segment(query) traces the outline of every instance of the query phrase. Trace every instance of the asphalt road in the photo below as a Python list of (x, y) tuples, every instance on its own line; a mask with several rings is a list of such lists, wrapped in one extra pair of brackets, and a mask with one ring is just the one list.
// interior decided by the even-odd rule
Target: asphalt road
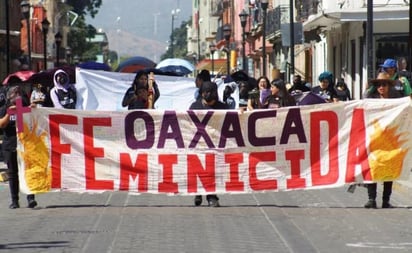
[[(100, 194), (82, 194), (62, 192), (37, 195), (39, 206), (33, 210), (26, 207), (25, 195), (20, 196), (21, 209), (9, 210), (9, 193), (7, 183), (0, 183), (0, 252), (108, 252), (112, 253), (129, 252), (297, 252), (412, 252), (412, 194), (411, 188), (396, 186), (392, 196), (392, 204), (398, 208), (369, 210), (362, 208), (367, 199), (366, 188), (360, 187), (353, 194), (346, 192), (346, 188), (238, 195), (220, 195), (221, 208), (206, 207), (205, 203), (200, 207), (193, 207), (193, 196), (141, 195), (130, 195), (124, 192), (108, 192)], [(378, 201), (379, 206), (382, 187), (379, 184)]]

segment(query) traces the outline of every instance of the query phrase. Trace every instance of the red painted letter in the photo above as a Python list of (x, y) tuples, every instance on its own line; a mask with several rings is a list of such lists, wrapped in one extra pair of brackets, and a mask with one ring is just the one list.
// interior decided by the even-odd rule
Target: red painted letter
[[(311, 114), (310, 125), (311, 132), (310, 145), (311, 172), (312, 180), (312, 185), (326, 185), (335, 183), (338, 179), (339, 175), (338, 146), (338, 120), (337, 116), (334, 112), (330, 111), (323, 111), (319, 112), (315, 112)], [(328, 128), (328, 152), (329, 164), (328, 172), (324, 175), (322, 175), (321, 170), (321, 151), (323, 155), (324, 150), (321, 150), (321, 136), (327, 131), (320, 133), (322, 121), (327, 124)], [(327, 166), (326, 164), (323, 166)]]
[(273, 179), (274, 180), (267, 179), (269, 180), (259, 180), (257, 176), (257, 164), (263, 161), (276, 161), (276, 152), (256, 152), (254, 153), (250, 153), (249, 160), (249, 176), (250, 186), (252, 190), (260, 191), (263, 190), (276, 190), (277, 188), (277, 180)]
[(229, 164), (230, 166), (230, 177), (229, 181), (226, 182), (226, 190), (229, 191), (243, 191), (244, 189), (244, 182), (240, 181), (239, 178), (239, 164), (243, 162), (243, 153), (235, 153), (233, 154), (226, 154), (225, 157), (225, 162)]
[(300, 160), (302, 160), (305, 158), (303, 150), (297, 150), (293, 151), (286, 151), (285, 154), (286, 159), (290, 161), (291, 167), (291, 178), (287, 180), (287, 189), (296, 189), (305, 188), (306, 184), (306, 183), (305, 179), (301, 177), (301, 171)]
[(187, 176), (188, 180), (188, 191), (193, 193), (197, 192), (197, 179), (199, 178), (204, 188), (208, 192), (215, 192), (215, 154), (205, 154), (205, 165), (206, 163), (205, 169), (202, 165), (197, 155), (191, 155), (189, 154), (187, 158), (188, 174)]
[(173, 181), (173, 164), (177, 164), (177, 155), (171, 154), (167, 155), (159, 155), (159, 163), (163, 165), (163, 181), (159, 183), (159, 187), (158, 185), (159, 192), (174, 193), (178, 193), (178, 184), (174, 182)]
[(70, 154), (71, 148), (71, 144), (62, 144), (60, 141), (60, 131), (59, 126), (65, 124), (69, 124), (74, 125), (78, 124), (78, 120), (76, 116), (64, 115), (58, 115), (50, 115), (49, 118), (50, 139), (51, 143), (51, 155), (52, 177), (52, 188), (61, 188), (61, 158), (62, 154)]
[(111, 126), (111, 118), (84, 118), (84, 127), (83, 131), (84, 135), (84, 143), (85, 165), (86, 189), (91, 190), (114, 190), (114, 185), (113, 180), (100, 180), (96, 179), (95, 164), (95, 158), (100, 157), (104, 157), (104, 148), (98, 148), (94, 146), (94, 137), (93, 128), (96, 126)]
[(362, 174), (365, 180), (371, 180), (370, 169), (368, 161), (368, 157), (367, 150), (365, 142), (366, 134), (364, 112), (362, 109), (355, 109), (352, 118), (352, 122), (349, 140), (349, 146), (347, 155), (347, 171), (345, 179), (345, 183), (350, 183), (355, 181), (355, 171), (356, 165), (360, 164), (362, 170)]
[(130, 176), (134, 180), (139, 174), (138, 187), (138, 192), (147, 192), (148, 188), (148, 154), (139, 154), (136, 159), (136, 165), (133, 165), (131, 160), (129, 154), (120, 153), (120, 185), (119, 190), (124, 191), (129, 191), (129, 184)]

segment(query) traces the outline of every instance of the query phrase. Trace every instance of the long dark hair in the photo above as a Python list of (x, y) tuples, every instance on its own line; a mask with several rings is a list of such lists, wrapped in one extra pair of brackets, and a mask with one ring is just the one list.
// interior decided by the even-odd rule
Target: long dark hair
[(277, 95), (276, 96), (280, 98), (280, 106), (283, 107), (296, 105), (296, 102), (293, 96), (288, 92), (285, 84), (283, 80), (281, 79), (274, 79), (271, 83), (271, 85), (277, 87), (279, 90)]
[(261, 80), (263, 79), (266, 80), (266, 89), (270, 89), (270, 83), (269, 79), (265, 76), (262, 76), (257, 79), (257, 85), (259, 86), (260, 79)]

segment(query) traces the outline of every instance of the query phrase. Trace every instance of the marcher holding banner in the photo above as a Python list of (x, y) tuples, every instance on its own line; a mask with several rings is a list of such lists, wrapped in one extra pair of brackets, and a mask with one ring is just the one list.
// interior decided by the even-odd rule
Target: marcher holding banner
[(337, 102), (338, 98), (335, 90), (334, 89), (333, 73), (326, 71), (322, 73), (321, 73), (318, 78), (319, 82), (319, 85), (312, 88), (313, 93), (318, 95), (323, 98), (328, 102)]
[(75, 109), (77, 100), (76, 87), (75, 89), (74, 84), (70, 83), (70, 79), (68, 75), (65, 71), (61, 70), (57, 70), (55, 73), (53, 78), (54, 86), (50, 91), (50, 97), (52, 101), (55, 108)]
[(153, 109), (156, 101), (160, 96), (160, 92), (154, 78), (154, 75), (151, 73), (150, 75), (143, 71), (139, 71), (136, 75), (131, 87), (127, 89), (122, 101), (122, 106), (124, 107), (128, 106), (128, 110), (137, 109)]
[(195, 81), (196, 88), (197, 88), (194, 95), (195, 100), (197, 100), (201, 98), (201, 88), (203, 83), (208, 81), (209, 83), (211, 80), (210, 72), (208, 70), (204, 69), (197, 74)]
[[(218, 94), (218, 89), (216, 83), (210, 82), (203, 82), (201, 90), (201, 98), (192, 103), (189, 109), (192, 110), (216, 110), (223, 109), (223, 110), (227, 109), (227, 105), (219, 101)], [(219, 200), (218, 196), (214, 194), (212, 195), (208, 195), (206, 196), (209, 206), (214, 207), (220, 207)], [(200, 206), (202, 202), (202, 195), (196, 195), (194, 201), (195, 206)]]
[(289, 94), (289, 93), (286, 88), (284, 81), (281, 79), (276, 79), (271, 82), (270, 87), (271, 94), (266, 98), (262, 105), (263, 108), (266, 108), (271, 109), (296, 105), (296, 102), (293, 96)]
[(397, 70), (397, 61), (394, 59), (390, 59), (390, 58), (385, 60), (383, 64), (379, 65), (382, 69), (384, 73), (385, 71), (389, 76), (390, 79), (394, 81), (394, 87), (400, 94), (400, 96), (409, 96), (412, 92), (410, 84), (407, 78), (405, 77), (399, 76)]
[(262, 76), (258, 78), (257, 83), (258, 83), (258, 87), (249, 92), (248, 101), (248, 105), (247, 107), (249, 111), (250, 111), (254, 109), (258, 109), (263, 107), (263, 103), (266, 99), (271, 93), (271, 87), (269, 79), (265, 76)]
[[(8, 110), (14, 110), (16, 107), (16, 99), (20, 98), (24, 106), (29, 106), (29, 98), (21, 95), (20, 86), (13, 86), (8, 89), (7, 94), (7, 101), (2, 101), (0, 109), (0, 126), (3, 130), (3, 136), (2, 149), (4, 158), (4, 162), (7, 164), (8, 172), (8, 176), (11, 199), (11, 203), (9, 206), (10, 209), (15, 209), (20, 207), (19, 202), (19, 173), (17, 157), (17, 152), (16, 119), (16, 115), (10, 115)], [(33, 208), (37, 206), (34, 194), (27, 195), (28, 207)], [(0, 96), (0, 97), (4, 98), (6, 96)]]
[[(386, 72), (382, 72), (378, 74), (377, 78), (370, 81), (370, 85), (373, 86), (368, 88), (365, 94), (365, 98), (379, 98), (383, 99), (392, 98), (397, 98), (401, 96), (394, 87), (395, 81), (390, 79), (390, 75)], [(385, 181), (383, 185), (382, 208), (390, 208), (394, 207), (390, 204), (390, 198), (392, 191), (392, 187), (393, 181)], [(368, 191), (368, 195), (369, 201), (363, 206), (366, 208), (377, 208), (376, 198), (377, 192), (377, 183), (366, 184)]]

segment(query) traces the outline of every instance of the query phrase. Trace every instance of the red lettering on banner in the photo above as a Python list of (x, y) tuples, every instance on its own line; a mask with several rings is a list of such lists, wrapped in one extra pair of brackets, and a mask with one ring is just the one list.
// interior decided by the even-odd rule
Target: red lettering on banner
[(158, 190), (159, 192), (172, 193), (178, 193), (178, 184), (174, 182), (173, 181), (173, 165), (177, 163), (178, 159), (176, 154), (168, 154), (166, 155), (159, 155), (159, 163), (163, 165), (163, 181), (158, 184)]
[[(321, 111), (317, 112), (311, 113), (310, 120), (310, 130), (311, 128), (310, 137), (310, 154), (312, 186), (323, 185), (329, 185), (333, 184), (337, 182), (339, 176), (338, 145), (338, 117), (334, 112), (330, 111)], [(329, 165), (328, 172), (324, 175), (322, 175), (321, 170), (321, 137), (323, 133), (320, 132), (321, 128), (321, 122), (327, 123), (328, 129), (328, 148), (329, 152), (328, 156), (329, 160)]]
[(113, 180), (100, 180), (96, 179), (95, 162), (95, 158), (104, 157), (104, 148), (99, 148), (94, 146), (94, 134), (93, 130), (95, 126), (111, 126), (111, 118), (84, 118), (83, 121), (84, 144), (85, 164), (85, 171), (86, 189), (95, 190), (114, 190), (114, 184)]
[(197, 155), (192, 155), (188, 154), (187, 157), (187, 169), (188, 191), (189, 193), (193, 193), (197, 192), (197, 179), (199, 178), (204, 188), (208, 192), (214, 192), (216, 187), (215, 184), (215, 154), (205, 154), (205, 167), (203, 167), (199, 158)]
[(129, 154), (121, 153), (120, 156), (120, 183), (119, 190), (124, 191), (129, 191), (129, 184), (130, 176), (134, 180), (139, 174), (138, 184), (137, 188), (139, 192), (147, 192), (148, 188), (148, 154), (140, 154), (137, 156), (135, 165), (133, 165)]
[(286, 159), (290, 161), (291, 167), (291, 178), (287, 180), (287, 189), (296, 189), (305, 188), (306, 184), (306, 183), (305, 179), (301, 177), (301, 170), (300, 161), (304, 159), (305, 155), (304, 150), (296, 150), (292, 151), (286, 151), (285, 154)]
[(277, 188), (277, 180), (273, 179), (274, 180), (259, 180), (257, 176), (257, 164), (261, 162), (268, 161), (276, 161), (276, 152), (252, 152), (254, 153), (250, 153), (249, 160), (249, 180), (250, 186), (252, 190), (260, 191), (265, 190), (276, 190)]
[(226, 154), (225, 157), (225, 161), (230, 167), (230, 176), (229, 181), (226, 182), (226, 190), (229, 191), (244, 191), (244, 182), (240, 181), (239, 178), (239, 164), (244, 162), (243, 161), (243, 153), (234, 153), (230, 154)]
[(347, 168), (345, 180), (346, 183), (350, 183), (355, 181), (355, 173), (356, 165), (361, 165), (362, 174), (365, 180), (371, 180), (370, 168), (368, 161), (368, 156), (366, 144), (366, 131), (364, 115), (364, 109), (355, 109), (353, 113), (349, 139), (349, 145), (347, 155)]
[(62, 154), (71, 154), (71, 144), (62, 144), (60, 141), (60, 125), (68, 124), (73, 125), (78, 125), (78, 118), (75, 116), (54, 114), (49, 116), (50, 141), (51, 149), (51, 156), (52, 178), (52, 188), (61, 188), (61, 166)]

